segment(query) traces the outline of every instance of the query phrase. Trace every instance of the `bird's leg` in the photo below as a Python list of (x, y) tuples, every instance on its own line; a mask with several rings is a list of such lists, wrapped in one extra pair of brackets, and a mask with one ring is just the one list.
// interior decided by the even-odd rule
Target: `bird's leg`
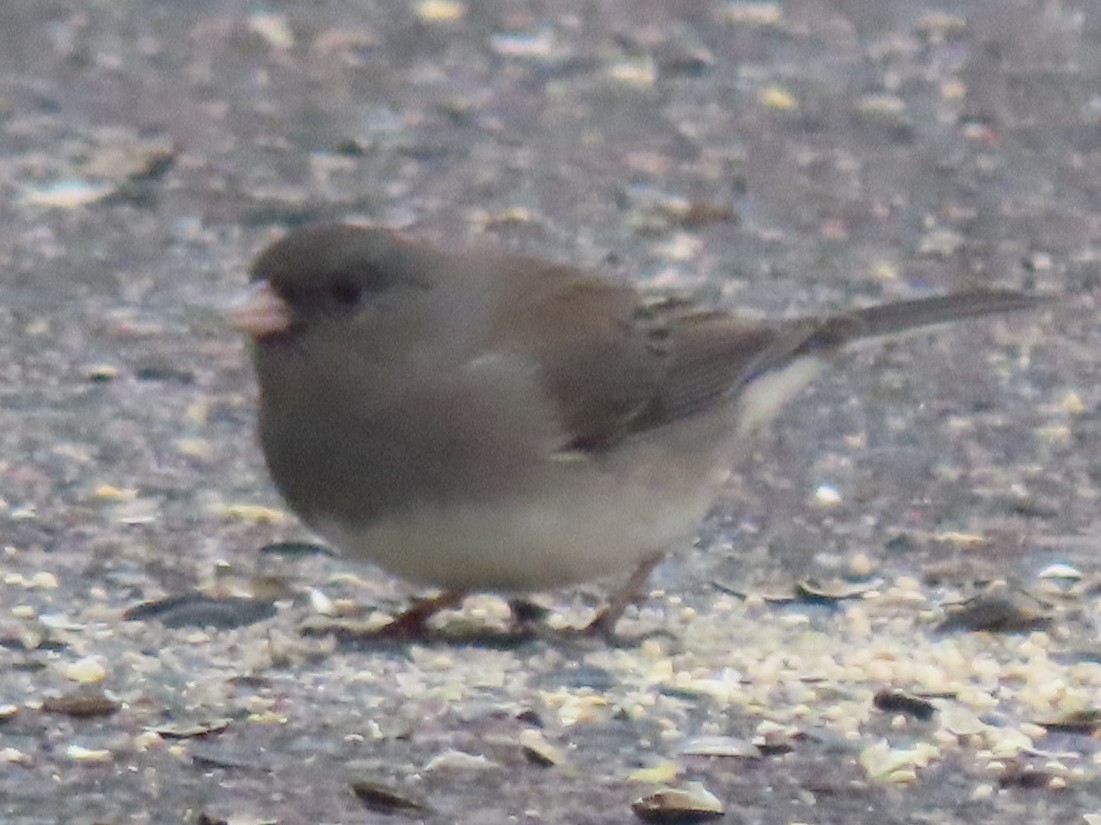
[(580, 632), (587, 635), (600, 635), (610, 639), (615, 639), (615, 626), (629, 605), (642, 596), (642, 590), (648, 579), (650, 574), (662, 559), (664, 555), (655, 555), (643, 561), (633, 572), (625, 584), (614, 592), (603, 610), (587, 625)]
[(466, 594), (458, 590), (448, 590), (436, 596), (420, 599), (407, 609), (377, 631), (377, 636), (389, 638), (417, 638), (426, 636), (429, 632), (428, 621), (440, 611), (460, 606)]

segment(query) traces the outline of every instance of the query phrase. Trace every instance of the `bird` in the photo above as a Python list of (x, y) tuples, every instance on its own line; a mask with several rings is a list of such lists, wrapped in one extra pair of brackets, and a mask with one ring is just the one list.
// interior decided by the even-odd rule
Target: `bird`
[(429, 634), (432, 617), (474, 592), (531, 593), (614, 576), (626, 577), (591, 623), (579, 630), (612, 638), (625, 609), (640, 596), (653, 569), (672, 548), (688, 544), (731, 473), (753, 448), (754, 436), (849, 344), (949, 322), (1036, 308), (1045, 298), (1006, 289), (984, 289), (903, 300), (844, 312), (785, 319), (760, 319), (646, 292), (630, 282), (568, 265), (514, 254), (436, 246), (381, 226), (323, 222), (293, 230), (261, 251), (251, 265), (249, 286), (228, 312), (230, 323), (248, 336), (258, 387), (258, 437), (270, 477), (287, 504), (303, 523), (349, 558), (370, 562), (398, 577), (440, 591), (409, 606), (378, 632), (405, 639)]

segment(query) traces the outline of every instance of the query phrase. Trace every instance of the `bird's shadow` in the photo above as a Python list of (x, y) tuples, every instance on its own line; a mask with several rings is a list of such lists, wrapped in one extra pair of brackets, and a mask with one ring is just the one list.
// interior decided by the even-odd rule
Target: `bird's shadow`
[(567, 653), (579, 654), (603, 648), (631, 649), (639, 647), (648, 640), (660, 637), (676, 641), (678, 637), (667, 631), (661, 630), (632, 635), (618, 633), (592, 632), (582, 629), (524, 625), (520, 627), (504, 629), (465, 626), (458, 630), (446, 627), (432, 628), (418, 634), (397, 636), (385, 633), (386, 627), (366, 632), (355, 628), (330, 627), (325, 629), (304, 631), (307, 636), (334, 636), (338, 650), (345, 652), (402, 652), (415, 645), (436, 648), (474, 648), (510, 652), (534, 652), (548, 647)]

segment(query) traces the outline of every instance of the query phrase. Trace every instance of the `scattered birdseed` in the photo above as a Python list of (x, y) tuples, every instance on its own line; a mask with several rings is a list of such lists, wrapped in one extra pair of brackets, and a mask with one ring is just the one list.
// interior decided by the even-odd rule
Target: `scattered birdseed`
[(683, 788), (664, 788), (634, 801), (631, 807), (636, 816), (645, 822), (661, 825), (686, 825), (724, 816), (724, 808), (719, 798), (709, 791), (699, 782), (687, 782)]
[(103, 682), (107, 675), (107, 671), (103, 664), (94, 658), (84, 658), (66, 666), (64, 673), (67, 679), (83, 684)]
[(456, 750), (447, 750), (431, 758), (424, 766), (424, 772), (476, 772), (500, 770), (502, 766), (482, 754), (472, 754)]

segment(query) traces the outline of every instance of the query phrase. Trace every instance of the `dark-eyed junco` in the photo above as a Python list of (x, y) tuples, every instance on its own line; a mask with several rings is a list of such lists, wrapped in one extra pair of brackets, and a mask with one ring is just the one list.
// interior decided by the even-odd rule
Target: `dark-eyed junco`
[(610, 632), (661, 556), (689, 540), (757, 428), (766, 423), (848, 342), (938, 323), (1034, 307), (1042, 300), (1009, 291), (981, 291), (904, 301), (836, 315), (764, 322), (643, 296), (630, 284), (612, 282), (574, 268), (527, 258), (456, 252), (405, 239), (385, 229), (324, 224), (296, 231), (264, 250), (252, 265), (252, 290), (230, 313), (236, 326), (250, 334), (260, 389), (259, 437), (271, 476), (288, 503), (304, 522), (349, 556), (374, 562), (392, 573), (445, 591), (398, 617), (388, 629), (395, 634), (419, 634), (432, 613), (472, 591), (532, 591), (613, 575), (631, 575), (591, 627)]

